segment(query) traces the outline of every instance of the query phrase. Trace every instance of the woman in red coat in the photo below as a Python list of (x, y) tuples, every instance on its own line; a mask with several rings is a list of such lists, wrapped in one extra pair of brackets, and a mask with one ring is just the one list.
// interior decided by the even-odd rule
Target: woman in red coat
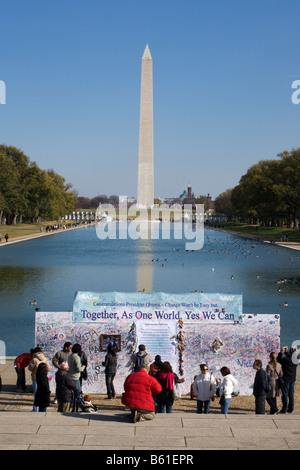
[(124, 389), (125, 391), (122, 395), (122, 404), (123, 404), (131, 409), (131, 421), (136, 422), (142, 420), (150, 420), (154, 418), (155, 414), (155, 407), (152, 394), (156, 395), (160, 393), (162, 389), (162, 387), (154, 377), (148, 375), (147, 366), (143, 366), (138, 372), (134, 372), (127, 377), (124, 384)]

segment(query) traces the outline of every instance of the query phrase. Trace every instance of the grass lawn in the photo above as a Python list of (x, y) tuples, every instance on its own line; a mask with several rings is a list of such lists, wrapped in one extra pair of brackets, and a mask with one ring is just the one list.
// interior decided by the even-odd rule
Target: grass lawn
[[(277, 227), (263, 227), (252, 225), (229, 222), (224, 222), (220, 224), (224, 230), (231, 232), (239, 233), (242, 235), (247, 235), (266, 240), (281, 242), (279, 237), (288, 235), (288, 242), (296, 242), (300, 243), (300, 230), (294, 229), (289, 229)], [(16, 238), (22, 238), (46, 232), (46, 227), (49, 225), (54, 225), (58, 223), (63, 223), (66, 221), (45, 221), (43, 222), (26, 224), (8, 225), (0, 225), (0, 232), (2, 236), (2, 243), (5, 242), (4, 236), (7, 233), (9, 237), (9, 241)], [(44, 229), (41, 231), (41, 226)]]
[(280, 236), (288, 236), (288, 242), (300, 242), (300, 230), (295, 229), (291, 229), (276, 227), (265, 227), (229, 222), (225, 222), (221, 224), (224, 229), (232, 232), (236, 232), (242, 235), (247, 235), (256, 237), (261, 239), (280, 242), (281, 240)]
[[(5, 242), (4, 237), (7, 233), (9, 237), (8, 241), (9, 241), (15, 238), (21, 238), (46, 232), (46, 227), (49, 225), (54, 225), (60, 222), (56, 221), (45, 221), (43, 222), (26, 224), (8, 225), (0, 225), (0, 232), (2, 236), (2, 243)], [(41, 233), (41, 227), (43, 227), (43, 231)]]

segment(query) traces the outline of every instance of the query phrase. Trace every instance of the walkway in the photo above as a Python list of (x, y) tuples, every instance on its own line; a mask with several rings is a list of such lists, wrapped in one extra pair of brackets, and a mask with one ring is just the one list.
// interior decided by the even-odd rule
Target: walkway
[(200, 415), (189, 412), (175, 412), (168, 415), (159, 414), (150, 422), (130, 423), (128, 411), (101, 411), (93, 414), (85, 413), (75, 413), (65, 414), (57, 413), (55, 408), (51, 408), (45, 413), (35, 413), (15, 407), (16, 401), (15, 386), (16, 378), (12, 360), (0, 365), (0, 371), (4, 385), (0, 397), (1, 404), (0, 421), (0, 450), (100, 450), (112, 451), (118, 450), (135, 451), (145, 450), (152, 451), (157, 455), (161, 451), (180, 451), (184, 455), (194, 451), (203, 449), (250, 450), (266, 449), (273, 450), (300, 450), (300, 412), (290, 415), (257, 416), (253, 414), (230, 414), (226, 416), (218, 414)]

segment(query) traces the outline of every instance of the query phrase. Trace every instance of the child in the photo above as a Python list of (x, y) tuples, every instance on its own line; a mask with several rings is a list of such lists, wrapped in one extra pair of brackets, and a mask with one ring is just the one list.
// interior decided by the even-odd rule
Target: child
[(91, 399), (89, 395), (84, 395), (83, 400), (84, 411), (89, 412), (89, 413), (96, 412), (97, 410), (96, 406), (92, 404)]

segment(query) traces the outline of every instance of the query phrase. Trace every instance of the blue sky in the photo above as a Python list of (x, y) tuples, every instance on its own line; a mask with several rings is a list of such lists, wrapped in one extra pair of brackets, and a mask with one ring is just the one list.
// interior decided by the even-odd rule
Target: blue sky
[(65, 177), (82, 196), (92, 197), (99, 194), (136, 196), (137, 176), (141, 58), (145, 47), (148, 42), (153, 59), (154, 99), (154, 149), (155, 195), (159, 197), (177, 197), (190, 183), (196, 195), (211, 193), (213, 199), (227, 189), (235, 186), (249, 167), (262, 159), (274, 159), (279, 152), (300, 147), (300, 106), (292, 103), (292, 82), (300, 79), (300, 39), (299, 28), (300, 4), (298, 0), (148, 0), (0, 0), (0, 79), (6, 83), (6, 105), (0, 105), (0, 143), (19, 147), (43, 169), (52, 168)]

